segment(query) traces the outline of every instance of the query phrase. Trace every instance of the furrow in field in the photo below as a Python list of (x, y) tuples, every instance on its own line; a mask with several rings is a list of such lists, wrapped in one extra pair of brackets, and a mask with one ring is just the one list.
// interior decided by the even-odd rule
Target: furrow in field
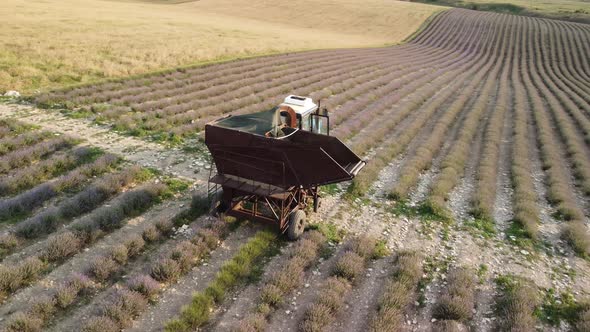
[[(337, 94), (330, 96), (324, 103), (335, 106), (348, 99), (352, 99), (361, 93), (368, 93), (371, 88), (375, 88), (381, 85), (385, 87), (376, 90), (381, 91), (388, 86), (398, 87), (397, 81), (393, 82), (387, 79), (388, 77), (392, 80), (403, 78), (406, 82), (411, 78), (415, 78), (425, 74), (425, 68), (421, 68), (418, 72), (412, 73), (412, 68), (420, 69), (420, 62), (409, 69), (403, 69), (403, 73), (411, 73), (411, 74), (400, 77), (396, 77), (396, 72), (390, 73), (378, 79), (370, 80), (366, 82), (360, 82), (360, 85), (354, 86), (352, 84), (348, 90), (341, 84), (339, 79), (324, 80), (297, 90), (298, 93), (303, 94), (309, 93), (313, 94), (315, 91), (322, 90), (332, 91), (335, 87)], [(263, 101), (255, 104), (251, 104), (246, 107), (237, 110), (232, 113), (239, 114), (243, 114), (270, 107), (274, 104), (281, 101), (283, 94), (279, 93), (271, 97), (270, 101)], [(199, 129), (207, 122), (213, 119), (213, 116), (197, 121), (193, 124), (186, 125), (186, 128), (180, 128), (179, 132), (188, 132)], [(429, 65), (436, 65), (428, 59), (424, 62)], [(339, 108), (334, 114), (343, 114)], [(345, 117), (336, 116), (337, 118), (341, 119)], [(348, 107), (344, 110), (351, 111)]]
[[(440, 171), (440, 167), (442, 162), (452, 147), (452, 144), (457, 137), (458, 133), (467, 113), (462, 113), (452, 126), (449, 132), (448, 138), (440, 149), (438, 154), (432, 159), (430, 167), (419, 175), (418, 183), (413, 190), (409, 193), (408, 198), (411, 204), (415, 205), (420, 203), (425, 200), (432, 184), (434, 180)], [(443, 116), (443, 112), (438, 112), (434, 118), (427, 122), (421, 133), (406, 146), (404, 153), (407, 156), (411, 156), (420, 145), (429, 132), (436, 124), (437, 118)], [(444, 104), (438, 108), (443, 110), (448, 108), (454, 100), (453, 98), (447, 98)], [(472, 99), (466, 104), (466, 108), (471, 108), (476, 101)], [(480, 83), (473, 91), (480, 91), (484, 83)], [(399, 168), (394, 174), (393, 179), (399, 178)], [(388, 189), (393, 185), (392, 180), (384, 187)], [(399, 161), (400, 167), (407, 159), (406, 157)]]
[[(145, 100), (155, 104), (162, 100), (173, 97), (179, 103), (198, 92), (208, 97), (212, 96), (216, 93), (227, 91), (241, 86), (235, 83), (241, 81), (252, 84), (258, 82), (262, 79), (280, 76), (292, 72), (294, 68), (303, 65), (323, 64), (330, 62), (358, 57), (353, 54), (347, 54), (344, 52), (341, 54), (336, 54), (332, 56), (315, 56), (311, 53), (306, 57), (302, 57), (299, 59), (279, 58), (269, 61), (265, 65), (257, 64), (251, 66), (250, 70), (243, 70), (237, 73), (233, 73), (215, 72), (216, 75), (209, 77), (203, 77), (198, 80), (191, 80), (190, 76), (188, 77), (189, 81), (181, 80), (176, 80), (150, 87), (144, 87), (144, 93), (135, 90), (133, 95), (128, 95), (124, 97), (108, 99), (110, 104), (132, 105), (134, 110), (140, 111), (144, 110), (142, 105)], [(381, 52), (374, 52), (372, 56), (383, 56)], [(256, 78), (260, 76), (259, 80), (251, 80)], [(248, 66), (243, 66), (242, 69), (248, 68)]]
[[(175, 86), (174, 81), (187, 82), (204, 82), (220, 76), (226, 76), (243, 73), (259, 68), (262, 63), (266, 63), (280, 65), (293, 61), (310, 58), (332, 57), (335, 55), (330, 51), (316, 51), (312, 52), (304, 52), (285, 55), (281, 55), (259, 58), (254, 58), (245, 60), (231, 61), (217, 65), (199, 66), (193, 68), (173, 70), (159, 74), (151, 75), (135, 79), (121, 79), (111, 82), (86, 86), (58, 91), (48, 95), (41, 95), (41, 102), (57, 100), (67, 100), (82, 96), (88, 96), (92, 102), (105, 102), (112, 98), (117, 98), (122, 97), (128, 94), (132, 95), (160, 88), (169, 88), (171, 83)], [(354, 56), (363, 50), (346, 50), (338, 52), (341, 54)], [(105, 96), (102, 98), (96, 98), (101, 94)]]
[[(464, 107), (469, 100), (473, 97), (470, 92), (474, 89), (481, 80), (487, 78), (487, 82), (491, 81), (491, 77), (496, 77), (489, 74), (498, 71), (499, 63), (495, 57), (491, 57), (484, 69), (479, 71), (477, 78), (473, 80), (467, 88), (460, 92), (454, 103), (448, 109), (433, 129), (430, 136), (426, 139), (418, 150), (416, 155), (404, 165), (401, 173), (403, 174), (391, 192), (396, 197), (404, 198), (417, 180), (421, 171), (429, 166), (432, 159), (443, 142), (450, 126), (462, 112), (467, 112)], [(503, 26), (503, 32), (498, 35), (506, 35), (506, 30)], [(506, 40), (505, 38), (502, 43), (505, 44)], [(490, 88), (491, 82), (488, 86), (488, 91)], [(495, 64), (493, 69), (490, 67)]]
[[(174, 231), (174, 226), (177, 220), (188, 221), (188, 217), (196, 214), (195, 210), (182, 209), (179, 214), (172, 216), (166, 212), (154, 215), (152, 219), (145, 222), (151, 224), (137, 234), (128, 234), (118, 243), (113, 243), (100, 250), (100, 254), (88, 257), (76, 264), (63, 280), (56, 280), (47, 283), (35, 291), (35, 299), (29, 302), (19, 311), (11, 316), (8, 321), (7, 326), (15, 326), (23, 315), (32, 321), (37, 319), (44, 329), (53, 328), (59, 330), (76, 330), (80, 328), (81, 313), (85, 312), (92, 302), (104, 297), (111, 286), (118, 281), (123, 283), (138, 284), (149, 287), (149, 281), (138, 276), (128, 279), (128, 275), (140, 265), (145, 265), (145, 260), (149, 261), (149, 256), (171, 242), (181, 242), (172, 240), (178, 236)], [(180, 234), (181, 238), (191, 229), (183, 228), (184, 232)], [(43, 307), (47, 315), (36, 310)], [(102, 329), (108, 330), (108, 326), (103, 326)]]
[[(357, 117), (361, 116), (366, 119), (372, 119), (372, 121), (379, 118), (370, 115), (373, 113), (366, 109), (362, 112), (357, 111), (367, 104), (353, 100), (339, 108), (337, 112), (332, 116), (335, 124), (340, 124), (343, 119), (350, 120), (350, 115), (356, 113)], [(388, 95), (386, 100), (377, 99), (376, 104), (381, 107), (384, 106), (378, 104), (395, 105), (407, 92), (403, 95), (403, 89), (411, 91), (431, 81), (437, 75), (430, 75), (427, 77), (421, 78), (421, 80), (417, 81), (408, 82), (408, 86), (403, 87), (402, 91), (398, 92), (398, 97)], [(455, 61), (440, 62), (444, 59), (438, 58), (432, 62), (436, 64), (440, 63), (442, 64), (437, 66), (439, 71), (446, 69), (449, 71), (474, 54), (464, 50)], [(480, 43), (482, 39), (478, 39), (478, 29), (472, 29), (469, 33), (464, 36), (467, 40), (478, 40)], [(328, 105), (339, 105), (343, 103), (337, 98), (339, 96), (333, 96), (327, 100)], [(448, 53), (443, 57), (449, 57), (453, 58), (454, 53)], [(364, 122), (356, 123), (356, 127), (363, 127)], [(448, 48), (455, 52), (459, 50), (452, 48)], [(380, 95), (373, 93), (370, 97), (374, 99), (373, 95)], [(418, 65), (414, 68), (421, 68)], [(410, 67), (410, 71), (415, 69)], [(370, 116), (365, 116), (366, 114)]]
[[(271, 88), (280, 90), (287, 89), (292, 89), (298, 85), (309, 84), (322, 78), (322, 76), (336, 75), (343, 72), (343, 68), (360, 69), (367, 66), (355, 58), (340, 62), (339, 61), (331, 62), (325, 65), (309, 66), (306, 71), (305, 65), (302, 72), (295, 71), (289, 75), (283, 76), (272, 77), (267, 81), (262, 78), (260, 82), (254, 85), (240, 84), (238, 88), (224, 92), (216, 96), (209, 98), (190, 100), (185, 104), (176, 105), (167, 101), (172, 114), (168, 115), (164, 109), (162, 112), (168, 116), (160, 119), (154, 117), (146, 118), (146, 123), (141, 126), (149, 129), (154, 128), (156, 129), (177, 124), (181, 124), (194, 119), (213, 113), (218, 113), (223, 114), (233, 107), (234, 108), (247, 105), (251, 102), (258, 101), (264, 96), (264, 92)], [(144, 115), (141, 113), (129, 115), (128, 119), (122, 117), (121, 122), (129, 121), (133, 123)]]
[[(539, 44), (535, 41), (533, 56), (537, 65), (536, 70), (530, 70), (533, 83), (547, 104), (553, 124), (556, 128), (567, 150), (567, 156), (573, 169), (575, 178), (575, 182), (580, 188), (584, 195), (590, 195), (590, 147), (582, 142), (590, 137), (590, 132), (586, 132), (584, 138), (580, 137), (582, 135), (576, 133), (576, 124), (583, 129), (584, 122), (577, 121), (573, 124), (573, 119), (567, 116), (568, 112), (573, 110), (575, 106), (567, 106), (565, 111), (559, 101), (564, 99), (559, 98), (560, 93), (553, 85), (549, 84), (545, 77), (545, 71), (538, 66), (541, 61)], [(535, 36), (539, 33), (533, 30)], [(590, 121), (585, 122), (590, 124)]]
[[(344, 251), (342, 245), (331, 248), (336, 251), (331, 257), (321, 262), (308, 273), (304, 276), (304, 285), (308, 283), (309, 287), (299, 288), (295, 306), (290, 302), (286, 302), (280, 305), (269, 317), (267, 327), (269, 331), (298, 331), (298, 322), (302, 320), (306, 310), (314, 300), (318, 290), (325, 282), (334, 266), (336, 261), (341, 257)], [(288, 309), (289, 314), (285, 314)]]
[[(532, 21), (531, 27), (535, 32), (533, 39), (535, 43), (535, 53), (533, 54), (536, 58), (535, 64), (537, 70), (532, 72), (539, 75), (533, 77), (538, 88), (541, 89), (547, 89), (551, 91), (550, 95), (545, 97), (554, 109), (563, 109), (572, 119), (575, 122), (574, 127), (578, 129), (581, 137), (582, 135), (587, 146), (590, 146), (590, 120), (583, 113), (582, 108), (589, 112), (590, 108), (587, 103), (577, 104), (572, 100), (568, 94), (570, 90), (563, 86), (562, 80), (555, 76), (548, 62), (547, 55), (547, 49), (541, 46), (543, 43), (542, 35), (543, 36), (542, 30), (543, 26), (536, 21)], [(554, 47), (549, 47), (550, 50), (554, 50)]]
[(269, 261), (279, 250), (283, 243), (277, 239), (276, 233), (268, 230), (258, 232), (237, 250), (234, 255), (226, 260), (213, 278), (206, 283), (205, 288), (193, 293), (188, 303), (176, 312), (171, 312), (176, 316), (166, 318), (164, 326), (167, 331), (189, 331), (199, 329), (210, 323), (212, 313), (223, 304), (224, 299), (233, 292), (241, 290), (243, 286), (249, 284), (263, 270)]
[(582, 31), (579, 31), (575, 25), (561, 23), (571, 34), (573, 36), (571, 41), (573, 45), (572, 52), (574, 52), (574, 60), (577, 59), (580, 61), (574, 66), (574, 71), (578, 72), (584, 81), (587, 82), (587, 85), (590, 85), (590, 65), (588, 57), (588, 51), (585, 47), (583, 40), (587, 40), (590, 36)]
[(304, 281), (306, 276), (310, 273), (312, 269), (325, 259), (331, 257), (332, 249), (328, 245), (326, 238), (318, 231), (313, 230), (305, 233), (299, 241), (283, 248), (281, 254), (274, 257), (266, 265), (264, 274), (260, 277), (261, 281), (237, 292), (232, 292), (220, 307), (214, 313), (214, 317), (204, 329), (212, 331), (249, 331), (253, 328), (263, 330), (268, 323), (268, 318), (281, 306), (296, 303), (298, 294), (295, 290), (305, 287)]
[(449, 329), (453, 330), (453, 327), (458, 330), (465, 329), (469, 326), (474, 315), (475, 307), (476, 283), (475, 272), (469, 268), (461, 267), (454, 267), (448, 273), (446, 279), (446, 284), (442, 293), (434, 306), (432, 317), (437, 320), (434, 326), (442, 330)]
[[(21, 220), (34, 213), (46, 203), (64, 196), (68, 193), (76, 193), (84, 188), (91, 180), (94, 177), (110, 171), (119, 164), (120, 158), (114, 155), (108, 154), (97, 157), (97, 150), (91, 148), (81, 147), (70, 152), (74, 156), (66, 156), (62, 162), (54, 167), (58, 169), (62, 168), (66, 171), (76, 165), (80, 165), (61, 176), (38, 185), (16, 196), (0, 201), (0, 221), (5, 222), (16, 222)], [(44, 177), (43, 171), (31, 176)], [(51, 173), (51, 169), (48, 169), (48, 173)]]
[[(66, 263), (73, 261), (69, 258), (83, 256), (85, 247), (91, 247), (111, 233), (125, 233), (120, 229), (138, 220), (132, 218), (137, 216), (148, 210), (166, 196), (172, 194), (165, 184), (147, 184), (121, 195), (112, 206), (104, 206), (87, 215), (57, 234), (51, 236), (47, 239), (29, 247), (24, 250), (5, 259), (4, 263), (0, 268), (3, 276), (0, 290), (3, 296), (8, 298), (8, 304), (1, 306), (0, 311), (10, 306), (13, 299), (21, 298), (31, 284), (37, 284), (40, 279)], [(165, 204), (159, 204), (160, 209)]]
[(121, 192), (128, 190), (146, 180), (146, 172), (139, 167), (132, 166), (120, 171), (107, 174), (98, 179), (73, 196), (48, 206), (38, 213), (28, 218), (8, 229), (0, 236), (0, 249), (2, 249), (2, 259), (7, 255), (21, 250), (55, 232), (60, 227), (68, 224), (81, 215), (92, 212), (100, 206), (106, 204), (111, 204), (111, 199)]
[[(431, 69), (438, 69), (425, 76), (419, 72), (402, 81), (393, 81), (380, 89), (370, 92), (368, 96), (363, 95), (364, 98), (357, 98), (346, 104), (336, 111), (334, 116), (336, 128), (332, 131), (333, 135), (344, 141), (356, 135), (362, 130), (368, 130), (377, 129), (374, 127), (382, 127), (384, 122), (383, 118), (392, 115), (391, 110), (392, 106), (397, 104), (404, 98), (437, 79), (442, 74), (455, 70), (463, 65), (465, 61), (451, 61)], [(345, 112), (350, 114), (349, 116), (343, 115)], [(376, 95), (378, 99), (375, 100)]]
[(590, 99), (589, 93), (585, 86), (585, 82), (578, 81), (576, 75), (569, 71), (569, 63), (570, 59), (566, 56), (572, 51), (568, 48), (567, 50), (562, 43), (562, 39), (567, 37), (567, 32), (561, 31), (560, 27), (550, 20), (539, 20), (538, 24), (542, 30), (540, 44), (548, 46), (548, 50), (543, 53), (546, 71), (550, 73), (554, 81), (567, 96), (579, 107), (587, 111), (590, 109), (588, 102)]
[(78, 142), (71, 138), (67, 137), (57, 137), (33, 145), (16, 150), (6, 154), (0, 158), (0, 175), (4, 175), (9, 173), (12, 170), (29, 165), (42, 159), (57, 151), (63, 150), (71, 147), (77, 144)]
[[(511, 177), (514, 190), (513, 202), (514, 210), (514, 224), (509, 228), (519, 231), (513, 233), (511, 241), (524, 246), (531, 241), (535, 242), (542, 238), (547, 240), (552, 244), (553, 248), (557, 248), (560, 236), (559, 225), (551, 216), (552, 209), (547, 200), (547, 191), (544, 183), (545, 179), (539, 148), (536, 141), (533, 114), (529, 110), (531, 106), (521, 73), (526, 64), (521, 57), (512, 73), (512, 79), (515, 95), (515, 104), (513, 164), (511, 170)], [(516, 46), (524, 58), (526, 54), (527, 40), (527, 32), (521, 18), (518, 40)]]
[[(216, 233), (212, 230), (216, 222), (207, 216), (197, 217), (198, 211), (182, 210), (179, 215), (185, 215), (182, 219), (183, 226), (176, 229), (176, 232), (168, 228), (173, 225), (179, 225), (178, 214), (171, 219), (158, 217), (154, 233), (154, 225), (145, 229), (142, 236), (146, 242), (145, 248), (139, 257), (134, 257), (134, 261), (107, 281), (102, 283), (100, 288), (89, 298), (85, 298), (85, 304), (72, 309), (65, 313), (64, 317), (51, 326), (51, 331), (75, 330), (81, 321), (90, 325), (96, 321), (100, 321), (100, 317), (110, 319), (109, 323), (117, 323), (119, 329), (131, 323), (134, 318), (145, 311), (149, 310), (147, 306), (131, 315), (127, 316), (124, 321), (117, 321), (113, 315), (109, 314), (104, 316), (106, 307), (116, 304), (116, 300), (124, 293), (138, 292), (149, 305), (156, 305), (163, 293), (176, 285), (177, 279), (190, 272), (189, 270), (203, 263), (209, 252), (217, 248), (227, 234), (217, 238), (222, 233)], [(178, 275), (168, 274), (169, 280), (163, 281), (152, 276), (153, 268), (163, 260), (174, 255), (179, 263)], [(191, 257), (189, 243), (198, 243), (204, 236), (208, 236), (207, 245), (200, 246), (199, 256)], [(143, 302), (140, 296), (138, 302)], [(123, 316), (129, 313), (121, 312)], [(214, 241), (215, 237), (218, 241)]]
[[(21, 134), (16, 136), (12, 136), (8, 135), (0, 138), (0, 156), (23, 147), (29, 146), (45, 140), (52, 136), (52, 133), (45, 131), (32, 130), (34, 131), (25, 132)], [(8, 129), (8, 127), (1, 127), (4, 129)]]
[(344, 310), (341, 311), (331, 325), (324, 330), (328, 331), (369, 331), (372, 324), (374, 324), (371, 319), (373, 314), (382, 303), (379, 301), (382, 297), (383, 293), (387, 290), (389, 279), (396, 267), (392, 256), (381, 260), (371, 262), (368, 266), (367, 272), (364, 278), (360, 283), (350, 294), (345, 301), (347, 303)]
[(522, 78), (530, 101), (534, 109), (533, 116), (536, 131), (536, 135), (546, 176), (546, 184), (548, 188), (548, 199), (556, 208), (558, 216), (568, 222), (564, 227), (564, 234), (576, 252), (582, 255), (588, 254), (590, 247), (590, 239), (584, 221), (584, 213), (579, 207), (570, 184), (570, 178), (563, 162), (562, 152), (558, 151), (559, 142), (550, 122), (547, 107), (543, 102), (539, 93), (533, 82), (535, 77), (534, 64), (535, 59), (532, 55), (528, 60), (525, 55), (535, 53), (533, 42), (534, 31), (529, 29), (526, 41), (526, 47), (523, 51), (522, 64), (527, 70), (522, 70)]
[[(384, 144), (382, 144), (376, 155), (360, 174), (354, 179), (349, 191), (355, 194), (362, 194), (369, 188), (371, 183), (376, 179), (380, 171), (394, 156), (403, 151), (417, 133), (424, 130), (426, 122), (431, 120), (432, 116), (446, 100), (458, 91), (459, 87), (467, 80), (474, 87), (478, 85), (481, 80), (479, 76), (471, 76), (478, 71), (485, 62), (490, 59), (490, 54), (480, 54), (480, 58), (476, 58), (467, 66), (468, 70), (459, 72), (459, 76), (452, 77), (452, 73), (448, 73), (453, 79), (453, 85), (449, 86), (442, 90), (436, 84), (426, 87), (428, 89), (419, 94), (421, 100), (426, 101), (423, 112), (411, 123), (410, 127), (405, 128), (398, 134), (386, 137), (377, 132), (365, 131), (372, 134), (368, 136), (360, 134), (351, 143), (353, 150), (359, 149), (362, 144), (373, 144), (368, 142), (374, 141), (379, 142), (384, 139)], [(420, 109), (423, 103), (417, 103), (408, 98), (406, 105), (402, 104), (404, 110), (397, 113), (400, 118), (416, 109)], [(378, 136), (371, 136), (374, 132)], [(472, 77), (471, 81), (466, 79)], [(392, 116), (392, 121), (396, 118)], [(434, 94), (435, 98), (431, 98)]]
[[(451, 149), (442, 164), (442, 168), (439, 175), (432, 185), (428, 199), (428, 203), (433, 211), (438, 211), (442, 216), (446, 207), (446, 203), (453, 188), (460, 182), (461, 178), (465, 173), (465, 169), (469, 161), (475, 162), (479, 156), (478, 150), (481, 145), (481, 140), (477, 139), (478, 133), (482, 132), (490, 118), (499, 112), (493, 97), (494, 92), (497, 88), (496, 80), (501, 72), (506, 72), (507, 66), (505, 62), (507, 60), (506, 53), (513, 37), (511, 33), (507, 43), (503, 43), (498, 54), (498, 59), (491, 73), (479, 94), (476, 101), (461, 126), (457, 138), (453, 144)], [(509, 30), (512, 25), (512, 21), (504, 22)], [(491, 115), (485, 116), (487, 112), (492, 112)], [(472, 188), (464, 188), (470, 192)], [(467, 200), (466, 196), (459, 200)], [(454, 203), (455, 206), (462, 203)], [(484, 117), (488, 119), (483, 121)], [(436, 145), (436, 149), (440, 145)]]
[(317, 289), (315, 296), (310, 305), (306, 307), (302, 318), (298, 323), (298, 330), (303, 331), (316, 331), (326, 329), (344, 310), (345, 301), (349, 298), (352, 289), (356, 289), (366, 276), (367, 267), (372, 259), (379, 258), (375, 239), (365, 236), (361, 236), (352, 239), (344, 245), (344, 252), (336, 261), (323, 285)]
[[(271, 101), (266, 101), (256, 104), (249, 105), (247, 108), (234, 110), (234, 114), (239, 114), (246, 113), (260, 109), (264, 109), (270, 107), (275, 102), (275, 98), (277, 101), (282, 96), (279, 92), (274, 98), (273, 96)], [(203, 126), (203, 124), (209, 121), (213, 118), (207, 118), (198, 121), (193, 125), (185, 125), (188, 127), (185, 129), (182, 128), (177, 131), (179, 132), (189, 132), (199, 128)], [(313, 86), (308, 86), (304, 89), (307, 91), (297, 91), (299, 92), (303, 92), (307, 93), (308, 91), (312, 91), (318, 87)], [(421, 68), (421, 63), (416, 63), (410, 68)], [(322, 86), (323, 84), (319, 82), (318, 86)], [(329, 105), (331, 97), (328, 101)]]
[[(360, 133), (351, 140), (352, 145), (354, 150), (361, 151), (365, 151), (369, 148), (361, 148), (365, 143), (374, 143), (384, 139), (384, 129), (390, 130), (394, 126), (413, 110), (421, 104), (413, 102), (413, 99), (427, 99), (432, 95), (434, 91), (438, 92), (440, 87), (447, 85), (453, 77), (453, 67), (450, 68), (444, 67), (432, 75), (435, 79), (427, 84), (408, 87), (407, 92), (413, 92), (395, 98), (395, 100), (399, 99), (403, 99), (401, 103), (392, 103), (392, 109), (385, 111), (393, 117), (386, 116), (384, 121), (379, 117), (374, 117), (370, 124), (363, 129)], [(477, 58), (463, 58), (464, 61), (454, 64), (455, 70), (459, 73), (463, 72), (463, 67), (471, 67)], [(359, 143), (358, 137), (362, 141), (366, 142), (364, 143)], [(457, 82), (461, 80), (453, 80)], [(337, 127), (336, 131), (340, 130)], [(470, 62), (463, 62), (468, 60)]]
[(56, 177), (80, 167), (85, 164), (92, 162), (103, 153), (99, 150), (86, 147), (60, 151), (53, 154), (47, 158), (36, 163), (23, 168), (19, 168), (12, 171), (0, 180), (0, 196), (14, 196), (48, 181), (55, 181)]
[[(46, 249), (43, 254), (38, 255), (45, 260), (40, 270), (28, 280), (28, 284), (22, 284), (19, 290), (14, 293), (0, 307), (0, 314), (4, 316), (16, 311), (25, 310), (34, 294), (43, 293), (49, 288), (66, 280), (75, 273), (84, 273), (90, 262), (108, 253), (115, 245), (124, 243), (134, 235), (140, 234), (148, 227), (161, 218), (172, 218), (180, 209), (180, 205), (187, 203), (180, 199), (161, 204), (141, 215), (127, 220), (124, 227), (87, 245), (88, 250), (83, 250), (80, 246), (80, 241), (76, 241), (75, 238), (63, 236), (64, 232), (60, 233), (59, 242), (55, 241), (46, 245)], [(7, 263), (2, 265), (7, 268)]]
[[(454, 79), (449, 82), (430, 99), (415, 112), (410, 113), (410, 116), (402, 120), (389, 137), (383, 147), (376, 147), (377, 156), (381, 155), (381, 150), (388, 151), (394, 155), (401, 152), (402, 147), (405, 151), (403, 157), (399, 158), (379, 172), (379, 180), (375, 182), (380, 187), (376, 191), (376, 195), (383, 196), (382, 189), (391, 187), (399, 176), (399, 169), (406, 159), (413, 154), (420, 143), (420, 139), (412, 137), (412, 133), (417, 130), (421, 131), (417, 137), (428, 135), (438, 120), (453, 101), (452, 97), (455, 92), (462, 90), (463, 86), (469, 82), (469, 78), (481, 64), (467, 64), (468, 72), (463, 70), (457, 73), (458, 77), (446, 72)], [(451, 146), (450, 140), (447, 140), (438, 157), (433, 160), (433, 168), (421, 175), (419, 188), (411, 194), (415, 203), (423, 198), (428, 188), (430, 180), (438, 166), (442, 157)], [(410, 95), (392, 109), (400, 108), (405, 111), (411, 111), (415, 105), (412, 100), (414, 96)], [(461, 121), (456, 121), (451, 132), (456, 133)], [(369, 163), (370, 174), (380, 170)], [(379, 163), (386, 162), (386, 159), (379, 159)], [(466, 105), (471, 108), (473, 100)], [(371, 132), (371, 128), (367, 127), (366, 131)], [(483, 57), (479, 61), (483, 63)], [(407, 106), (412, 107), (406, 110)], [(383, 138), (379, 137), (375, 141)]]
[[(579, 58), (580, 54), (573, 40), (575, 32), (560, 21), (550, 21), (550, 28), (557, 30), (555, 34), (557, 38), (558, 46), (558, 50), (564, 50), (561, 52), (556, 52), (561, 59), (565, 59), (564, 77), (571, 77), (570, 78), (574, 84), (570, 84), (571, 87), (581, 92), (580, 97), (588, 101), (590, 100), (588, 96), (590, 93), (590, 77), (586, 77), (586, 76)], [(588, 60), (586, 57), (583, 62)]]
[[(509, 155), (505, 151), (508, 147), (502, 142), (506, 137), (506, 132), (511, 137), (511, 131), (506, 128), (506, 115), (511, 109), (510, 83), (509, 76), (513, 67), (513, 59), (515, 59), (517, 52), (514, 46), (511, 46), (506, 55), (506, 63), (499, 78), (499, 83), (495, 106), (484, 132), (482, 154), (479, 160), (477, 167), (475, 183), (475, 193), (471, 199), (471, 212), (477, 218), (486, 221), (494, 221), (494, 212), (503, 209), (511, 210), (509, 206), (497, 206), (497, 198), (500, 194), (498, 190), (499, 178), (506, 180), (506, 175), (507, 169), (501, 169), (506, 163), (500, 160), (501, 151), (505, 159)], [(513, 21), (511, 27), (512, 32), (511, 37), (511, 41), (515, 41), (518, 22)], [(503, 217), (502, 224), (506, 222), (506, 218)], [(505, 201), (504, 204), (509, 203)]]
[(166, 97), (162, 99), (157, 99), (149, 98), (149, 104), (144, 105), (136, 103), (130, 105), (134, 111), (139, 112), (136, 116), (144, 116), (148, 118), (152, 115), (158, 115), (162, 114), (171, 115), (177, 114), (192, 109), (197, 110), (204, 107), (210, 106), (214, 103), (244, 96), (250, 93), (255, 93), (261, 88), (281, 84), (302, 75), (302, 73), (310, 72), (316, 69), (340, 64), (341, 66), (352, 65), (362, 62), (378, 64), (384, 60), (386, 60), (391, 57), (387, 55), (372, 54), (368, 53), (360, 56), (352, 57), (338, 57), (338, 56), (320, 61), (301, 61), (301, 63), (294, 63), (279, 70), (259, 73), (251, 77), (241, 77), (239, 76), (225, 84), (216, 84), (207, 89), (201, 90), (194, 90), (189, 86), (183, 87), (183, 90), (171, 97)]

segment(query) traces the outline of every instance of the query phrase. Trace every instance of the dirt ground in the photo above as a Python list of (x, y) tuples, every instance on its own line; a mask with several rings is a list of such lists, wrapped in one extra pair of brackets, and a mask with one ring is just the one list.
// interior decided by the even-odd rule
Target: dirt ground
[[(428, 331), (432, 328), (431, 310), (446, 283), (446, 272), (449, 267), (464, 266), (476, 271), (485, 265), (486, 269), (477, 287), (477, 307), (471, 329), (477, 331), (492, 331), (496, 319), (492, 305), (497, 294), (494, 277), (506, 274), (513, 274), (531, 279), (540, 288), (554, 288), (557, 292), (570, 290), (578, 300), (590, 296), (590, 263), (578, 257), (558, 238), (549, 238), (553, 249), (530, 252), (509, 243), (501, 226), (496, 236), (487, 239), (464, 224), (470, 220), (461, 213), (457, 214), (457, 222), (445, 228), (440, 222), (395, 215), (394, 202), (386, 198), (383, 189), (400, 175), (396, 173), (406, 156), (402, 155), (382, 170), (379, 180), (375, 182), (367, 200), (348, 201), (341, 198), (343, 187), (337, 193), (324, 198), (319, 212), (311, 217), (313, 222), (331, 222), (346, 230), (350, 234), (371, 234), (385, 240), (389, 249), (394, 253), (400, 250), (414, 250), (423, 254), (426, 262), (433, 267), (427, 274), (431, 281), (421, 290), (425, 297), (424, 305), (415, 304), (406, 318), (405, 331)], [(133, 162), (193, 181), (198, 189), (203, 190), (209, 174), (205, 157), (176, 148), (170, 149), (157, 144), (118, 134), (84, 120), (66, 118), (58, 112), (38, 110), (29, 106), (0, 104), (0, 118), (14, 118), (38, 125), (42, 128), (84, 138), (87, 143), (121, 155)], [(202, 289), (214, 275), (217, 268), (254, 232), (250, 227), (234, 232), (212, 256), (208, 264), (194, 269), (176, 285), (167, 289), (157, 305), (153, 306), (134, 323), (132, 331), (158, 330), (166, 320), (178, 313), (181, 306), (189, 301), (191, 292)], [(368, 313), (374, 310), (381, 287), (393, 268), (392, 256), (369, 263), (366, 274), (347, 296), (345, 309), (328, 331), (365, 331), (367, 327)], [(321, 261), (307, 273), (304, 285), (270, 317), (269, 331), (295, 331), (306, 309), (314, 300), (316, 291), (326, 278), (341, 248), (335, 244), (333, 256)], [(252, 309), (261, 283), (256, 283), (234, 293), (215, 314), (207, 329), (227, 331)], [(2, 317), (26, 304), (27, 298), (50, 283), (56, 274), (63, 273), (96, 252), (87, 252), (48, 276), (39, 286), (29, 288), (14, 298), (9, 305), (3, 305), (0, 309)], [(97, 247), (105, 248), (134, 230), (131, 225), (104, 239)], [(470, 192), (460, 185), (452, 198), (458, 206), (466, 204)], [(187, 202), (180, 199), (153, 211), (170, 215)], [(56, 331), (62, 328), (76, 326), (76, 321), (85, 319), (85, 314), (77, 314), (52, 328)], [(265, 271), (265, 276), (280, 264), (286, 248), (269, 262)], [(505, 220), (510, 217), (510, 211), (504, 211), (501, 202), (507, 199), (500, 197), (498, 201), (497, 213)], [(507, 187), (507, 165), (500, 169), (499, 185)], [(569, 329), (566, 323), (559, 327), (540, 326), (544, 331), (565, 331)], [(432, 175), (424, 174), (420, 186), (425, 186)], [(552, 222), (544, 210), (544, 223)], [(533, 163), (533, 172), (538, 171), (539, 164)], [(468, 166), (467, 179), (474, 176)], [(510, 195), (509, 189), (500, 195)]]

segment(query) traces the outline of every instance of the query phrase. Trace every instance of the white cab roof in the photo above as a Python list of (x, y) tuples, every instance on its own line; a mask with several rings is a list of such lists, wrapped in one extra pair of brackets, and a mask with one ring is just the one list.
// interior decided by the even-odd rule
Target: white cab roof
[(311, 98), (293, 95), (288, 95), (285, 99), (281, 106), (287, 106), (291, 107), (294, 111), (302, 116), (304, 116), (317, 110), (317, 106)]

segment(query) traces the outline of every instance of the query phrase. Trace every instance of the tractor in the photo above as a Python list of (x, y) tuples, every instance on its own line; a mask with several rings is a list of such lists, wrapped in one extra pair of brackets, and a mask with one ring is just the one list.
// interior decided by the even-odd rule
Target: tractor
[(317, 212), (320, 200), (319, 187), (324, 185), (333, 184), (353, 179), (366, 163), (337, 138), (329, 136), (330, 128), (329, 114), (310, 98), (292, 95), (285, 98), (283, 103), (269, 110), (250, 114), (227, 116), (207, 124), (205, 128), (205, 143), (212, 156), (212, 164), (208, 185), (208, 195), (212, 203), (212, 213), (219, 215), (224, 214), (240, 218), (270, 222), (276, 225), (281, 233), (286, 234), (290, 240), (295, 240), (304, 232), (308, 212)]

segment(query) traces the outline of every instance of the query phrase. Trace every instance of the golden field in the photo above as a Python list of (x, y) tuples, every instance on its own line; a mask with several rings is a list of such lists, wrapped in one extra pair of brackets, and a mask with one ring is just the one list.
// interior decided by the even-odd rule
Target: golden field
[(404, 2), (380, 0), (333, 0), (318, 2), (307, 0), (295, 2), (284, 0), (271, 1), (263, 0), (209, 0), (175, 3), (164, 1), (135, 2), (131, 1), (69, 0), (2, 0), (0, 7), (0, 92), (13, 89), (26, 93), (73, 84), (143, 73), (164, 68), (264, 54), (311, 49), (377, 46), (398, 43), (412, 33), (430, 16), (443, 7)]

